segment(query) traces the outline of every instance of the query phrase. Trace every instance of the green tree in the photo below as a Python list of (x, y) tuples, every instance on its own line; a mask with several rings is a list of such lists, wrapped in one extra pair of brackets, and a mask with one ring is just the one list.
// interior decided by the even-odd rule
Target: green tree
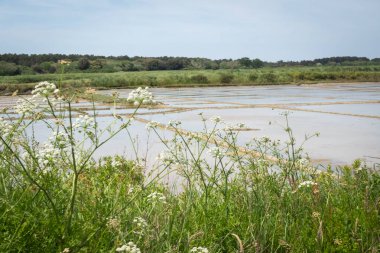
[(21, 74), (21, 70), (20, 69), (16, 64), (12, 63), (4, 62), (5, 61), (0, 61), (0, 76), (15, 75)]
[(251, 65), (253, 68), (260, 68), (264, 66), (264, 62), (257, 58), (255, 59), (253, 59)]
[(91, 65), (89, 60), (86, 58), (81, 58), (80, 60), (79, 58), (78, 64), (78, 68), (81, 70), (87, 70), (90, 66)]
[(248, 68), (250, 68), (252, 65), (252, 61), (247, 57), (243, 57), (245, 58), (238, 59), (238, 63), (239, 62), (241, 66)]

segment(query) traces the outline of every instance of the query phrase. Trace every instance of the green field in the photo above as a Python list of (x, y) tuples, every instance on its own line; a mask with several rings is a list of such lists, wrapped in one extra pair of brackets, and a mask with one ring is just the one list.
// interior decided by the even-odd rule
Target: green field
[(132, 88), (140, 86), (159, 87), (182, 87), (232, 85), (264, 85), (287, 84), (298, 84), (328, 82), (376, 82), (380, 81), (380, 66), (322, 66), (320, 67), (279, 67), (277, 68), (269, 67), (258, 69), (216, 70), (177, 70), (126, 72), (104, 73), (80, 73), (48, 74), (17, 75), (15, 76), (0, 76), (0, 92), (3, 94), (9, 94), (17, 90), (21, 93), (28, 93), (37, 83), (45, 80), (60, 83), (66, 87), (94, 87), (99, 89), (116, 88)]

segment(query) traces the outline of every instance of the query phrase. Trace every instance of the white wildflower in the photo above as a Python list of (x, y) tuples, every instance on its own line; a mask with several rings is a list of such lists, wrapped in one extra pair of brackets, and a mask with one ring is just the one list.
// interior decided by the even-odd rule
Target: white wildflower
[(111, 165), (113, 167), (119, 167), (123, 164), (122, 163), (118, 157), (116, 157), (112, 160)]
[(357, 167), (359, 168), (354, 168), (355, 172), (358, 173), (363, 170), (363, 167)]
[(54, 83), (50, 83), (46, 81), (42, 82), (41, 82), (35, 86), (35, 88), (32, 92), (32, 93), (34, 96), (35, 97), (41, 96), (42, 97), (47, 97), (54, 94), (57, 94), (59, 91)]
[(135, 189), (134, 187), (130, 185), (128, 188), (128, 194), (130, 194), (134, 193)]
[(109, 218), (108, 217), (107, 222), (106, 226), (110, 229), (114, 229), (115, 230), (119, 229), (120, 225), (120, 221), (116, 218), (112, 217), (114, 218)]
[(148, 225), (146, 221), (146, 220), (141, 217), (137, 217), (133, 219), (133, 223), (136, 227), (136, 231), (134, 231), (134, 233), (142, 235), (143, 233), (144, 235), (146, 228), (147, 230)]
[(298, 187), (299, 189), (302, 188), (311, 188), (309, 187), (314, 186), (318, 184), (312, 181), (308, 180), (309, 181), (304, 181), (300, 183)]
[(90, 117), (87, 115), (79, 115), (79, 117), (75, 120), (77, 121), (73, 124), (73, 128), (82, 128), (86, 129), (93, 126), (94, 124), (94, 118)]
[(221, 150), (217, 147), (213, 147), (208, 150), (208, 151), (211, 156), (215, 158), (222, 158), (223, 156), (223, 154)]
[(128, 96), (127, 100), (129, 103), (133, 103), (136, 107), (137, 106), (141, 104), (150, 105), (158, 103), (153, 99), (153, 96), (151, 92), (149, 92), (149, 88), (147, 87), (144, 89), (140, 87), (130, 92)]
[(32, 114), (36, 113), (36, 110), (39, 106), (38, 102), (36, 101), (34, 97), (33, 97), (29, 99), (20, 99), (18, 100), (16, 105), (14, 108), (15, 112), (19, 114)]
[(243, 123), (237, 123), (236, 126), (236, 128), (241, 129), (246, 127), (247, 126)]
[(12, 125), (7, 122), (1, 117), (0, 118), (0, 134), (4, 139), (9, 136), (9, 135), (12, 131)]
[(207, 253), (209, 252), (207, 248), (203, 247), (194, 247), (189, 251), (192, 253)]
[(175, 156), (173, 155), (171, 151), (169, 151), (165, 150), (158, 154), (157, 158), (156, 159), (163, 164), (168, 166), (168, 165), (172, 164), (175, 160)]
[(147, 202), (152, 203), (166, 203), (166, 198), (162, 193), (156, 192), (154, 192), (150, 194), (147, 197)]
[(123, 245), (122, 246), (117, 248), (116, 251), (116, 252), (120, 252), (135, 253), (141, 253), (141, 251), (137, 246), (137, 245), (132, 242), (128, 242), (127, 244)]
[(69, 143), (69, 138), (66, 132), (60, 131), (58, 132), (54, 132), (52, 136), (50, 137), (49, 138), (50, 143), (54, 146), (60, 149), (66, 148)]
[(180, 121), (170, 120), (168, 123), (169, 126), (174, 127), (175, 127), (182, 124), (182, 122)]
[(70, 253), (70, 248), (66, 248), (61, 252), (64, 253)]
[(39, 151), (40, 152), (36, 155), (37, 159), (38, 162), (41, 168), (43, 173), (45, 173), (51, 171), (51, 168), (59, 156), (60, 152), (60, 149), (56, 148), (50, 143), (45, 143)]
[(266, 143), (270, 142), (270, 138), (266, 136), (264, 136), (260, 138), (260, 142), (265, 143)]
[(221, 117), (219, 116), (214, 116), (210, 118), (211, 121), (215, 123), (217, 123), (221, 122)]
[(297, 160), (298, 165), (301, 167), (307, 166), (309, 164), (309, 160), (304, 158), (300, 158), (302, 159)]
[(147, 123), (145, 127), (145, 128), (149, 130), (149, 129), (153, 128), (157, 128), (155, 127), (159, 126), (160, 123), (156, 121), (151, 121)]

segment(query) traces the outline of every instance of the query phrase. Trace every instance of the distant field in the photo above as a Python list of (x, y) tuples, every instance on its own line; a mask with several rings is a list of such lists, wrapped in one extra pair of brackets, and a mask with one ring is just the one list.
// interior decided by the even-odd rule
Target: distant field
[(304, 83), (333, 82), (375, 82), (380, 81), (380, 66), (322, 66), (320, 67), (289, 67), (250, 69), (222, 70), (183, 70), (161, 71), (122, 72), (110, 73), (76, 73), (54, 74), (42, 74), (7, 76), (0, 76), (0, 93), (5, 94), (9, 94), (17, 90), (21, 93), (28, 93), (34, 86), (37, 83), (44, 80), (60, 83), (66, 87), (93, 87), (101, 89), (114, 88), (131, 88), (140, 86), (159, 87), (200, 86), (235, 85), (299, 84)]

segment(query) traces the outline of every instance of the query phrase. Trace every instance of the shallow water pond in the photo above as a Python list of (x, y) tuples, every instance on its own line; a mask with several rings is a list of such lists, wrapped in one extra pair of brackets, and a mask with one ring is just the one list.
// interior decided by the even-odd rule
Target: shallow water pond
[[(142, 108), (135, 117), (145, 120), (142, 122), (136, 121), (130, 130), (131, 134), (138, 144), (137, 155), (141, 157), (146, 157), (150, 166), (154, 163), (154, 159), (164, 147), (157, 138), (148, 134), (144, 126), (146, 121), (154, 120), (166, 124), (171, 120), (177, 120), (182, 121), (181, 128), (191, 131), (202, 131), (203, 123), (199, 115), (201, 112), (206, 119), (215, 116), (219, 116), (228, 124), (245, 123), (248, 129), (239, 133), (238, 145), (243, 145), (252, 138), (266, 136), (283, 141), (287, 141), (287, 135), (284, 130), (285, 122), (284, 112), (290, 112), (288, 117), (290, 126), (293, 130), (298, 144), (302, 143), (305, 135), (320, 132), (320, 137), (309, 140), (304, 146), (305, 150), (316, 163), (339, 165), (351, 163), (355, 159), (360, 158), (371, 164), (380, 163), (380, 83), (367, 83), (363, 84), (345, 84), (261, 86), (190, 88), (157, 88), (151, 89), (157, 100), (165, 105), (158, 109)], [(127, 154), (131, 159), (135, 155), (128, 136), (124, 132), (101, 149), (96, 155)], [(112, 114), (126, 115), (132, 113), (134, 109), (127, 109), (100, 104), (96, 104), (100, 125), (106, 125), (113, 120)], [(13, 97), (0, 97), (0, 108), (11, 107), (18, 99)], [(83, 101), (75, 106), (76, 110), (89, 113), (89, 103)], [(121, 97), (127, 97), (131, 90), (117, 90)], [(43, 138), (45, 130), (41, 129), (36, 133)], [(98, 92), (105, 94), (112, 94), (112, 90)], [(171, 136), (170, 131), (162, 131), (166, 136)]]

